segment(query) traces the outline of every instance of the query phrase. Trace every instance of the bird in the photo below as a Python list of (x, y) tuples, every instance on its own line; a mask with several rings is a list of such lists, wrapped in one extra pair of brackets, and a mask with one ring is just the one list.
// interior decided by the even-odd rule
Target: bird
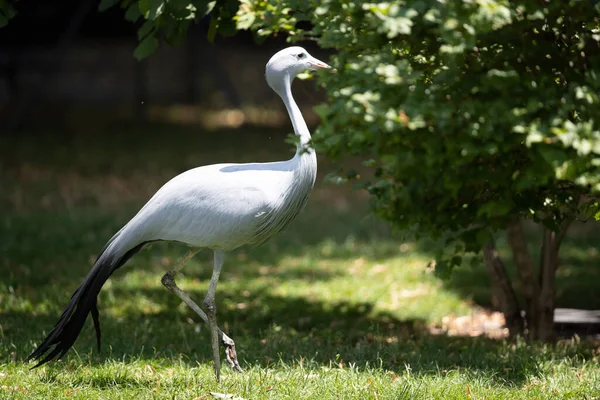
[[(270, 88), (281, 98), (288, 112), (297, 140), (296, 152), (292, 158), (284, 161), (257, 163), (225, 163), (202, 166), (185, 171), (166, 182), (128, 222), (107, 241), (89, 272), (75, 291), (53, 329), (26, 359), (37, 361), (36, 368), (56, 358), (62, 358), (74, 344), (89, 314), (91, 314), (99, 350), (102, 343), (97, 298), (102, 287), (112, 274), (143, 248), (157, 241), (177, 242), (186, 245), (189, 251), (161, 278), (161, 283), (190, 307), (209, 327), (215, 378), (220, 381), (220, 363), (219, 344), (224, 345), (226, 360), (234, 371), (241, 372), (234, 341), (217, 327), (217, 312), (214, 301), (218, 282), (226, 253), (244, 245), (260, 245), (284, 229), (304, 208), (313, 189), (317, 172), (317, 160), (315, 151), (311, 144), (311, 135), (300, 109), (293, 98), (291, 88), (294, 77), (307, 70), (330, 69), (329, 65), (312, 56), (303, 47), (291, 46), (276, 52), (266, 64), (265, 79)], [(203, 247), (213, 250), (213, 271), (202, 309), (175, 283), (176, 273)]]

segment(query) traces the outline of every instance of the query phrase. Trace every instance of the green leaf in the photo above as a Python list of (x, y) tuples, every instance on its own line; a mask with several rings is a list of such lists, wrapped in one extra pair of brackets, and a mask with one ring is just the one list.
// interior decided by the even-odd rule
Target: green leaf
[(537, 146), (537, 149), (546, 162), (552, 165), (556, 165), (556, 163), (562, 163), (568, 159), (568, 155), (564, 149), (543, 145), (539, 145), (541, 146)]
[(187, 32), (190, 22), (189, 20), (175, 20), (169, 19), (167, 25), (165, 35), (165, 40), (168, 44), (173, 45), (179, 45), (185, 41)]
[(141, 16), (141, 14), (137, 3), (133, 2), (135, 3), (130, 4), (127, 9), (125, 13), (125, 19), (128, 21), (132, 22), (136, 22)]
[(134, 56), (138, 61), (143, 59), (147, 57), (155, 51), (158, 47), (158, 41), (153, 35), (149, 35), (140, 42), (134, 51)]
[(597, 216), (599, 215), (600, 211), (600, 203), (596, 200), (590, 200), (580, 205), (579, 209), (582, 214), (583, 214), (585, 218), (590, 218), (592, 217), (597, 220)]
[(194, 1), (193, 4), (195, 8), (196, 6), (197, 12), (197, 16), (199, 17), (203, 17), (212, 12), (215, 7), (216, 3), (216, 0), (210, 1), (202, 0), (204, 1)]
[(226, 17), (233, 18), (238, 10), (240, 6), (240, 4), (239, 0), (224, 0), (219, 4), (221, 5), (220, 12), (220, 16), (222, 17)]
[(190, 0), (170, 0), (167, 2), (170, 8), (176, 10), (183, 10), (187, 8), (194, 3)]
[(451, 275), (452, 270), (452, 266), (450, 264), (447, 260), (437, 259), (435, 264), (435, 268), (434, 272), (435, 276), (443, 280), (449, 279)]
[(218, 26), (218, 32), (223, 36), (232, 36), (237, 32), (236, 28), (236, 24), (234, 20), (230, 19), (220, 19)]
[(471, 258), (469, 263), (469, 267), (475, 269), (473, 268), (477, 268), (480, 265), (481, 261), (480, 257), (477, 257), (475, 256)]
[(143, 14), (144, 18), (147, 18), (147, 14), (149, 14), (151, 6), (151, 1), (153, 0), (138, 0), (138, 7), (141, 14), (142, 16)]
[(2, 15), (3, 14), (6, 18), (10, 20), (12, 18), (16, 15), (16, 9), (12, 6), (13, 5), (5, 0), (0, 0), (0, 15)]
[(3, 0), (0, 0), (0, 28), (1, 28), (7, 25), (10, 19), (14, 17), (16, 15), (16, 11), (13, 6), (9, 3)]
[(555, 232), (558, 232), (561, 228), (560, 224), (554, 219), (550, 218), (545, 218), (540, 222), (547, 228)]
[(494, 217), (508, 215), (514, 205), (510, 200), (506, 199), (500, 199), (498, 200), (492, 200), (482, 205), (477, 212), (478, 217)]
[(248, 12), (236, 18), (237, 24), (237, 29), (242, 30), (246, 30), (251, 28), (254, 23), (256, 19), (256, 14), (252, 12)]
[(138, 5), (139, 5), (139, 9), (144, 18), (150, 20), (154, 20), (161, 15), (164, 9), (164, 0), (139, 0)]
[(119, 3), (120, 0), (101, 0), (100, 4), (98, 6), (98, 10), (101, 12), (103, 12)]
[(492, 238), (490, 234), (487, 230), (483, 229), (476, 232), (476, 240), (480, 247), (483, 248)]
[(150, 32), (154, 30), (155, 26), (153, 22), (151, 21), (145, 21), (142, 25), (138, 30), (137, 32), (137, 36), (140, 41), (147, 36)]
[(211, 44), (214, 43), (214, 40), (216, 36), (218, 25), (217, 17), (213, 14), (211, 17), (207, 34), (207, 39)]
[(462, 263), (462, 257), (458, 255), (454, 255), (451, 259), (450, 264), (452, 266), (460, 266)]

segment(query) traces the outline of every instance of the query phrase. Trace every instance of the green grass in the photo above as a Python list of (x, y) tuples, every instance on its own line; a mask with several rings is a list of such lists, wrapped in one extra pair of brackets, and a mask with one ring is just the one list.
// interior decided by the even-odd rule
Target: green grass
[[(486, 276), (482, 267), (458, 269), (450, 281), (440, 281), (426, 265), (432, 259), (426, 249), (401, 241), (369, 214), (365, 197), (319, 182), (305, 211), (286, 231), (262, 247), (240, 249), (228, 255), (217, 293), (220, 326), (234, 338), (245, 373), (237, 375), (225, 367), (221, 384), (214, 382), (208, 335), (200, 320), (160, 284), (160, 276), (185, 249), (173, 244), (158, 244), (140, 253), (110, 279), (101, 292), (99, 305), (103, 332), (103, 351), (96, 351), (93, 329), (88, 322), (74, 347), (63, 360), (32, 371), (23, 360), (51, 328), (106, 240), (126, 221), (160, 185), (176, 173), (196, 165), (222, 161), (276, 160), (291, 155), (283, 132), (236, 131), (198, 132), (191, 128), (103, 126), (85, 133), (53, 133), (0, 139), (0, 398), (125, 398), (162, 398), (195, 399), (210, 398), (210, 392), (228, 393), (248, 399), (311, 398), (414, 399), (527, 399), (600, 398), (600, 373), (598, 344), (574, 339), (551, 346), (429, 334), (428, 327), (449, 314), (466, 315), (490, 299)], [(595, 278), (599, 256), (594, 250), (599, 231), (581, 226), (565, 245), (563, 276), (559, 275), (559, 305), (600, 307)], [(178, 284), (201, 303), (211, 272), (211, 253), (204, 250), (183, 269)], [(322, 174), (333, 167), (320, 158)]]

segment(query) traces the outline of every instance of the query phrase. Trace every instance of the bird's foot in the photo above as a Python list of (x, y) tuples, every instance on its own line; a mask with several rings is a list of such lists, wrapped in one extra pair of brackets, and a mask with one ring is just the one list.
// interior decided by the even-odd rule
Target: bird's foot
[(235, 347), (235, 344), (233, 340), (223, 333), (222, 335), (221, 342), (225, 349), (225, 353), (227, 361), (234, 371), (239, 372), (244, 372), (239, 364)]

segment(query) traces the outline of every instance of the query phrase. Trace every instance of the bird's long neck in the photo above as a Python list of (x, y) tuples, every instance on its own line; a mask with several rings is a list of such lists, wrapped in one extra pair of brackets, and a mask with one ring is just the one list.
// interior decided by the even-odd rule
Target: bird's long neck
[(274, 234), (285, 228), (300, 212), (306, 204), (315, 183), (317, 172), (317, 161), (315, 151), (309, 145), (311, 135), (299, 109), (291, 94), (291, 79), (286, 76), (282, 89), (279, 85), (274, 89), (282, 99), (288, 111), (295, 133), (300, 138), (295, 155), (292, 159), (278, 163), (279, 167), (284, 171), (292, 173), (277, 186), (281, 191), (281, 195), (275, 204), (274, 211), (268, 214), (253, 243), (262, 243)]
[(314, 149), (310, 148), (309, 144), (311, 137), (309, 130), (298, 106), (293, 98), (291, 90), (291, 79), (289, 75), (286, 75), (284, 79), (284, 89), (280, 95), (285, 105), (292, 123), (295, 133), (299, 138), (299, 143), (298, 143), (295, 157), (300, 157), (308, 151), (314, 155)]

